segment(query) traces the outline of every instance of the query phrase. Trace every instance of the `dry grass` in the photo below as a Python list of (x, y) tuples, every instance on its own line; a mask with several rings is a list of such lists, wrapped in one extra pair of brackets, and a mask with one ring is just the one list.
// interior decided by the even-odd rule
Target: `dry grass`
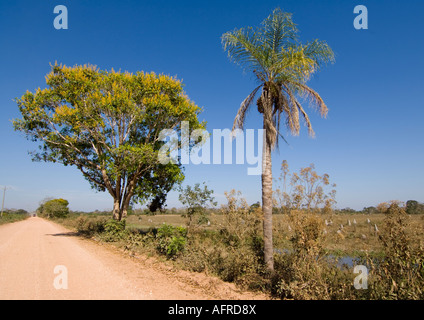
[[(391, 230), (387, 228), (389, 214), (319, 214), (297, 211), (290, 214), (274, 214), (275, 273), (270, 275), (264, 267), (261, 213), (260, 209), (252, 209), (232, 194), (229, 198), (229, 203), (220, 210), (220, 214), (212, 213), (207, 216), (211, 223), (192, 229), (183, 229), (188, 231), (182, 238), (168, 237), (177, 250), (172, 257), (166, 256), (179, 268), (213, 275), (251, 290), (266, 292), (283, 299), (419, 299), (423, 296), (421, 291), (423, 280), (422, 268), (418, 270), (416, 266), (424, 262), (424, 255), (420, 245), (424, 237), (424, 215), (409, 215), (406, 223), (399, 224), (397, 218), (407, 215), (403, 209), (393, 209), (394, 214), (399, 211), (402, 215), (393, 214)], [(188, 218), (175, 214), (150, 216), (142, 215), (132, 215), (127, 218), (125, 232), (114, 240), (114, 244), (136, 254), (166, 258), (158, 249), (164, 240), (159, 230), (170, 225), (181, 227), (187, 226)], [(369, 290), (356, 290), (353, 286), (354, 273), (351, 268), (358, 262), (370, 266), (371, 281)], [(91, 232), (105, 217), (94, 216), (78, 217), (75, 222), (84, 222), (81, 226)], [(347, 256), (353, 259), (345, 265), (340, 265), (338, 260), (328, 259), (329, 255), (337, 257)], [(99, 232), (99, 239), (104, 239), (105, 232)], [(398, 231), (404, 238), (394, 235), (393, 230)], [(360, 260), (354, 261), (357, 256)]]
[[(382, 245), (378, 238), (384, 219), (384, 214), (358, 214), (322, 214), (318, 216), (324, 223), (332, 221), (331, 225), (324, 225), (325, 235), (323, 238), (323, 248), (332, 253), (338, 255), (355, 255), (366, 252), (371, 253), (379, 253), (382, 249)], [(177, 215), (157, 215), (153, 216), (137, 215), (132, 215), (127, 218), (127, 227), (147, 231), (150, 229), (159, 227), (165, 223), (177, 226), (187, 226), (187, 219)], [(274, 246), (283, 249), (290, 249), (292, 244), (290, 240), (294, 235), (294, 227), (290, 222), (288, 215), (278, 214), (273, 216), (274, 222)], [(411, 215), (407, 233), (412, 242), (417, 243), (424, 240), (424, 216), (418, 215)], [(208, 227), (207, 225), (201, 226), (206, 230), (220, 230), (225, 224), (223, 215), (217, 214), (212, 214), (208, 216), (211, 223)], [(341, 224), (344, 228), (338, 233), (337, 231), (341, 229)], [(378, 232), (375, 231), (375, 225), (377, 225)]]
[(126, 220), (126, 224), (128, 228), (133, 228), (140, 229), (144, 231), (148, 231), (150, 229), (157, 228), (166, 223), (175, 226), (186, 226), (187, 222), (187, 218), (185, 218), (180, 215), (129, 215)]

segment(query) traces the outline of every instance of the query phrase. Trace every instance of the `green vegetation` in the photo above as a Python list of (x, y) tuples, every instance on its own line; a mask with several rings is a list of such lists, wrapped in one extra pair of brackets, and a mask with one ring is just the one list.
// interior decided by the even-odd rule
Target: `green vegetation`
[(20, 209), (16, 210), (4, 210), (3, 213), (0, 218), (0, 225), (4, 224), (9, 223), (20, 221), (27, 219), (29, 217), (29, 213), (26, 210)]
[(40, 205), (36, 212), (38, 216), (48, 218), (48, 219), (53, 218), (66, 218), (66, 217), (69, 213), (69, 209), (68, 207), (69, 203), (67, 200), (63, 199), (45, 199)]
[[(207, 272), (248, 289), (266, 292), (283, 299), (423, 299), (424, 274), (423, 215), (407, 214), (406, 206), (396, 202), (379, 204), (372, 215), (366, 207), (362, 213), (351, 209), (333, 210), (335, 186), (330, 184), (328, 174), (319, 175), (313, 165), (301, 169), (299, 173), (289, 174), (288, 165), (283, 162), (281, 181), (290, 180), (291, 187), (286, 189), (285, 193), (275, 192), (276, 196), (283, 195), (284, 202), (275, 201), (273, 230), (274, 238), (273, 258), (275, 262), (274, 271), (270, 272), (264, 260), (263, 210), (257, 203), (249, 205), (239, 192), (233, 190), (226, 193), (227, 203), (219, 208), (204, 209), (210, 223), (192, 228), (192, 217), (186, 214), (187, 209), (171, 210), (174, 214), (149, 215), (150, 211), (134, 213), (121, 221), (109, 219), (107, 213), (80, 214), (71, 213), (68, 218), (58, 220), (77, 230), (81, 235), (112, 243), (134, 254), (151, 255), (162, 257), (176, 266), (195, 272)], [(369, 267), (368, 290), (355, 290), (353, 267), (360, 264)], [(212, 200), (212, 191), (205, 186), (181, 189), (183, 197), (191, 194), (190, 199), (203, 199)], [(300, 192), (299, 186), (309, 186), (308, 192)]]
[(409, 214), (424, 214), (424, 204), (414, 200), (408, 200), (406, 203), (406, 212)]
[(76, 166), (96, 191), (108, 191), (113, 199), (113, 218), (117, 220), (124, 219), (127, 215), (131, 202), (145, 202), (152, 199), (155, 209), (160, 208), (168, 191), (172, 189), (173, 185), (182, 181), (183, 177), (179, 163), (160, 164), (158, 153), (164, 143), (160, 134), (165, 129), (181, 130), (182, 121), (188, 121), (190, 131), (203, 128), (205, 124), (198, 121), (197, 116), (202, 110), (187, 98), (183, 90), (181, 82), (169, 76), (140, 72), (136, 74), (100, 70), (93, 66), (82, 66), (68, 67), (55, 64), (46, 78), (48, 88), (25, 93), (17, 102), (22, 118), (13, 120), (15, 130), (23, 132), (29, 140), (39, 142), (39, 152), (32, 152), (33, 161), (43, 161)]
[(187, 207), (186, 214), (182, 215), (189, 217), (189, 222), (188, 226), (191, 227), (193, 226), (193, 217), (198, 215), (197, 225), (203, 224), (208, 222), (206, 214), (206, 207), (209, 205), (215, 206), (218, 204), (214, 200), (213, 194), (213, 190), (208, 189), (204, 182), (203, 185), (203, 189), (201, 188), (199, 183), (196, 183), (194, 187), (188, 186), (184, 188), (180, 187), (179, 190), (179, 199), (182, 204)]
[(164, 254), (168, 257), (173, 257), (180, 253), (184, 250), (186, 244), (187, 236), (187, 229), (183, 227), (176, 227), (168, 224), (164, 224), (157, 229), (156, 238), (158, 246), (157, 247), (159, 253)]
[[(134, 254), (151, 255), (164, 258), (178, 267), (197, 272), (207, 272), (251, 290), (261, 290), (280, 298), (301, 299), (422, 299), (423, 275), (423, 249), (422, 245), (424, 217), (419, 215), (407, 215), (404, 207), (399, 205), (390, 207), (387, 211), (372, 215), (361, 213), (318, 213), (305, 210), (293, 210), (288, 214), (274, 214), (275, 272), (270, 274), (264, 263), (263, 256), (262, 209), (249, 206), (239, 192), (232, 191), (227, 194), (227, 204), (218, 209), (209, 211), (210, 225), (202, 225), (188, 233), (186, 227), (190, 218), (169, 214), (155, 215), (135, 214), (120, 222), (99, 214), (70, 214), (68, 218), (59, 220), (67, 226), (75, 228), (81, 235), (112, 243)], [(357, 291), (353, 286), (353, 265), (362, 264), (369, 266), (369, 289)], [(375, 231), (374, 225), (378, 225), (379, 231)], [(338, 232), (343, 223), (343, 232)]]
[(373, 266), (371, 280), (370, 297), (376, 299), (385, 299), (408, 300), (414, 299), (421, 300), (424, 298), (424, 248), (420, 237), (420, 242), (413, 242), (407, 231), (410, 218), (407, 213), (407, 206), (403, 207), (398, 202), (394, 202), (382, 205), (382, 211), (385, 215), (384, 228), (381, 234), (380, 238), (384, 251), (384, 258), (376, 260), (369, 259), (368, 262)]

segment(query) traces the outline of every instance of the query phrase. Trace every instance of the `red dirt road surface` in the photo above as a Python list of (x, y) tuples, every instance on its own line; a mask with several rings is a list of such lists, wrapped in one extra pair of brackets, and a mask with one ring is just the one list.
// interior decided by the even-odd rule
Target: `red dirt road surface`
[(201, 274), (175, 270), (171, 267), (148, 257), (133, 257), (109, 246), (76, 236), (70, 231), (61, 226), (38, 217), (33, 217), (26, 220), (0, 226), (0, 299), (5, 300), (17, 299), (32, 300), (64, 299), (71, 300), (80, 299), (107, 300), (116, 299), (161, 300), (182, 299), (191, 300), (198, 299), (251, 300), (268, 298), (263, 295), (240, 291), (231, 284), (225, 283), (216, 278)]

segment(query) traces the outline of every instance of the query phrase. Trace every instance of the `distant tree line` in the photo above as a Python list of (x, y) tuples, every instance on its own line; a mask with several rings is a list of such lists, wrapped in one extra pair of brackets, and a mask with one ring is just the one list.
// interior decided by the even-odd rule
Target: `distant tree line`
[(3, 212), (3, 214), (23, 214), (21, 215), (29, 214), (28, 211), (27, 211), (23, 209), (5, 209)]
[[(412, 215), (417, 214), (424, 214), (424, 203), (421, 203), (415, 200), (408, 200), (405, 204), (405, 209), (407, 213)], [(373, 206), (368, 206), (370, 207), (365, 207), (361, 210), (357, 211), (351, 208), (336, 209), (334, 213), (348, 213), (352, 214), (356, 213), (373, 214), (381, 213), (381, 212), (378, 208)]]
[(408, 200), (406, 203), (406, 212), (409, 214), (424, 214), (424, 204), (414, 200)]

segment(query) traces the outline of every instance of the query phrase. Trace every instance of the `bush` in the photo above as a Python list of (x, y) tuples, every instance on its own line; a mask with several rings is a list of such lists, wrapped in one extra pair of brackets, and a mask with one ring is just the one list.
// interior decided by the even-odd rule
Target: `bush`
[(124, 219), (120, 221), (113, 219), (108, 219), (104, 226), (104, 231), (102, 235), (103, 240), (107, 242), (114, 242), (122, 239), (125, 238), (126, 234), (126, 229), (125, 231), (126, 224), (126, 220)]
[(275, 273), (271, 281), (271, 289), (272, 293), (283, 299), (308, 300), (349, 299), (355, 299), (361, 292), (353, 288), (353, 273), (345, 266), (337, 266), (337, 260), (329, 258), (323, 247), (324, 240), (325, 240), (323, 219), (317, 215), (314, 211), (309, 211), (291, 210), (289, 218), (290, 224), (293, 228), (294, 235), (289, 239), (292, 245), (292, 249), (275, 255)]
[(210, 249), (207, 256), (207, 265), (211, 271), (225, 281), (238, 283), (247, 287), (251, 287), (251, 282), (253, 275), (258, 274), (260, 267), (260, 259), (254, 251), (249, 246), (233, 247), (226, 245), (217, 245)]
[(384, 254), (383, 258), (377, 259), (368, 259), (368, 263), (371, 265), (370, 280), (371, 298), (376, 299), (420, 300), (424, 299), (424, 249), (421, 243), (418, 245), (413, 246), (406, 232), (408, 225), (409, 218), (404, 207), (400, 206), (399, 202), (393, 202), (390, 204), (384, 204), (380, 205), (380, 209), (386, 215), (383, 227), (379, 238), (383, 245), (384, 250)]
[(97, 233), (101, 233), (105, 231), (105, 225), (107, 221), (107, 219), (103, 217), (95, 218), (90, 218), (83, 216), (79, 216), (76, 220), (75, 222), (78, 233), (88, 236), (92, 236), (92, 235)]
[(406, 212), (409, 214), (424, 214), (424, 204), (417, 202), (419, 201), (412, 200), (408, 200), (406, 203)]
[(308, 256), (301, 257), (293, 252), (275, 256), (275, 274), (272, 280), (272, 293), (283, 299), (308, 300), (323, 300), (356, 299), (361, 297), (362, 291), (354, 289), (353, 283), (354, 277), (353, 273), (345, 266), (337, 266), (337, 260), (330, 260), (324, 256), (316, 257)]
[(291, 239), (295, 253), (301, 256), (317, 256), (322, 254), (324, 233), (324, 223), (322, 219), (315, 214), (310, 212), (308, 214), (300, 211), (294, 210), (290, 214), (290, 221), (294, 228), (294, 235), (292, 239)]
[(203, 182), (203, 189), (201, 188), (199, 183), (196, 183), (194, 187), (187, 186), (183, 189), (180, 185), (179, 192), (179, 199), (183, 205), (187, 206), (187, 213), (182, 215), (189, 217), (188, 223), (188, 227), (193, 227), (193, 217), (198, 215), (197, 224), (198, 225), (204, 224), (208, 222), (208, 218), (206, 216), (206, 209), (208, 205), (216, 206), (217, 204), (214, 200), (213, 194), (214, 190), (209, 190)]
[[(261, 276), (263, 272), (263, 240), (261, 227), (262, 215), (260, 208), (249, 206), (244, 198), (241, 198), (241, 193), (234, 190), (225, 193), (227, 200), (227, 204), (222, 206), (220, 211), (222, 219), (222, 224), (220, 230), (213, 235), (214, 241), (208, 244), (207, 250), (203, 250), (207, 268), (224, 281), (234, 282), (245, 287), (254, 288), (263, 287), (264, 280)], [(198, 241), (202, 244), (206, 241)]]
[(63, 199), (57, 199), (47, 200), (47, 199), (38, 207), (37, 212), (40, 216), (48, 218), (65, 218), (67, 217), (69, 213), (69, 209), (68, 207), (69, 203), (67, 200)]
[(183, 227), (176, 227), (168, 224), (164, 224), (157, 229), (156, 237), (157, 243), (157, 248), (158, 252), (165, 255), (170, 258), (175, 257), (183, 251), (186, 245), (187, 235), (187, 229)]

